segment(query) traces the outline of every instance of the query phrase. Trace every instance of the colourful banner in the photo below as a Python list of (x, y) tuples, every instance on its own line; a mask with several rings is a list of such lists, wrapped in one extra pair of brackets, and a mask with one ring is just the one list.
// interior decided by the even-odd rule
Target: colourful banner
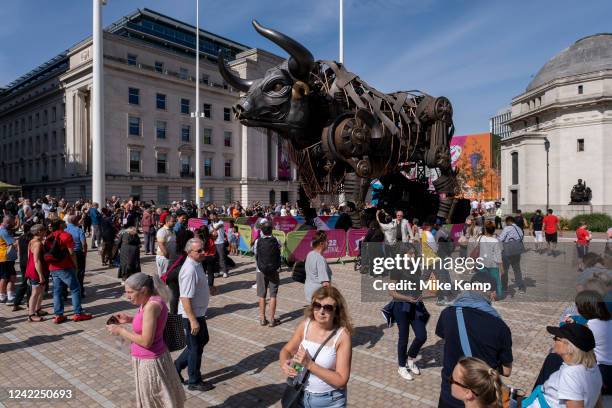
[(352, 229), (352, 228), (347, 231), (346, 237), (348, 248), (348, 256), (356, 257), (360, 255), (360, 243), (365, 237), (367, 233), (368, 229), (366, 228)]
[(463, 232), (463, 225), (465, 224), (450, 224), (446, 226), (447, 230), (450, 231), (450, 235), (453, 241), (453, 242), (458, 243), (458, 241)]
[(246, 225), (237, 225), (240, 236), (238, 250), (244, 252), (252, 252), (251, 246), (252, 240), (252, 231), (250, 226)]
[[(286, 246), (288, 254), (288, 260), (291, 262), (300, 261), (304, 261), (307, 255), (312, 248), (311, 245), (312, 240), (317, 230), (309, 230), (307, 231), (294, 231), (287, 234)], [(340, 258), (346, 256), (346, 232), (343, 230), (327, 230), (326, 232), (328, 239), (328, 247), (322, 255), (326, 258)]]
[(325, 231), (334, 229), (338, 220), (340, 217), (336, 215), (332, 216), (321, 216), (314, 218), (313, 222), (317, 230), (325, 230)]
[(273, 229), (281, 231), (288, 233), (297, 229), (300, 225), (304, 224), (305, 220), (302, 216), (272, 216)]
[(189, 230), (194, 231), (195, 231), (204, 225), (208, 225), (208, 221), (204, 219), (195, 218), (192, 218), (188, 219), (188, 224), (187, 226)]
[(278, 239), (281, 244), (281, 256), (285, 259), (287, 259), (286, 240), (286, 235), (283, 231), (273, 230), (272, 235)]

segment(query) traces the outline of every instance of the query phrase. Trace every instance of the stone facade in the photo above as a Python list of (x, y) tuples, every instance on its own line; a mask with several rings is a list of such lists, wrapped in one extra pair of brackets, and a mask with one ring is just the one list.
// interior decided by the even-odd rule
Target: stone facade
[[(544, 209), (549, 195), (549, 205), (557, 214), (569, 218), (581, 213), (600, 212), (612, 214), (612, 173), (608, 170), (612, 161), (612, 72), (612, 66), (596, 72), (572, 71), (573, 75), (555, 76), (546, 65), (528, 87), (527, 91), (513, 99), (511, 118), (508, 123), (512, 130), (511, 135), (503, 139), (501, 148), (503, 208), (509, 213), (518, 209), (529, 211)], [(612, 49), (612, 35), (598, 35), (581, 40), (552, 60), (556, 62), (565, 58), (571, 64), (573, 54), (582, 54), (584, 50), (604, 48)], [(571, 189), (580, 177), (594, 191), (590, 205), (582, 206), (569, 205)], [(548, 176), (549, 186), (547, 190), (547, 162), (545, 146), (546, 139), (550, 142)], [(601, 61), (594, 61), (592, 65), (585, 64), (583, 71), (601, 65)], [(600, 52), (585, 55), (602, 56)]]
[[(114, 24), (109, 32), (104, 32), (104, 110), (106, 185), (107, 195), (138, 196), (142, 200), (162, 203), (182, 199), (195, 199), (195, 119), (190, 116), (195, 110), (195, 59), (192, 52), (181, 52), (131, 35), (128, 23), (122, 20)], [(22, 185), (25, 194), (32, 196), (46, 194), (59, 195), (71, 200), (91, 196), (91, 173), (92, 161), (91, 128), (92, 44), (89, 38), (62, 54), (65, 64), (57, 73), (24, 96), (18, 92), (0, 94), (0, 136), (2, 141), (0, 175), (4, 181)], [(297, 199), (297, 185), (293, 168), (290, 181), (278, 181), (277, 150), (277, 136), (244, 127), (234, 119), (231, 107), (238, 101), (239, 93), (224, 84), (212, 57), (202, 54), (200, 64), (200, 109), (206, 116), (200, 119), (201, 157), (200, 170), (204, 201), (220, 203), (238, 199), (247, 204), (257, 199), (267, 204), (273, 196), (277, 202), (283, 197), (289, 202)], [(232, 65), (240, 74), (255, 77), (283, 59), (261, 50), (251, 50), (237, 43), (203, 32), (201, 38), (229, 46), (236, 54)], [(156, 24), (174, 24), (173, 30), (195, 38), (195, 28), (146, 9), (128, 17), (130, 22), (137, 18), (154, 17)], [(40, 124), (27, 131), (27, 120), (32, 115), (41, 115)], [(43, 122), (42, 113), (49, 115), (54, 107), (56, 120)], [(22, 131), (21, 120), (26, 121), (26, 130)]]

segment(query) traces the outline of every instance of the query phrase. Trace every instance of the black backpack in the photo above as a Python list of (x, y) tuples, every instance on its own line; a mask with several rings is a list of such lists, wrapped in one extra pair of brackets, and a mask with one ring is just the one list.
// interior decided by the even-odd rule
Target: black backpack
[(274, 276), (281, 267), (281, 255), (279, 243), (275, 237), (260, 237), (257, 241), (257, 245), (256, 249), (257, 253), (256, 260), (258, 269), (266, 276)]
[(60, 241), (56, 235), (49, 235), (46, 240), (45, 244), (44, 257), (45, 262), (50, 263), (58, 263), (64, 260), (69, 254), (67, 249), (62, 247)]

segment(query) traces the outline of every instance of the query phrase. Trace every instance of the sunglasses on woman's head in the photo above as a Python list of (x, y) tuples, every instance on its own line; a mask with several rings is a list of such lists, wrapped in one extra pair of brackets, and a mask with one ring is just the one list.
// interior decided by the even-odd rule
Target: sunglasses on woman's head
[(320, 310), (322, 308), (325, 312), (330, 313), (331, 313), (334, 311), (335, 307), (335, 305), (329, 304), (322, 305), (321, 303), (315, 301), (312, 305), (313, 309), (316, 311)]
[(450, 385), (452, 385), (454, 384), (465, 389), (467, 389), (471, 391), (475, 396), (477, 396), (479, 395), (470, 388), (463, 384), (458, 382), (453, 379), (452, 375), (448, 377), (448, 381)]

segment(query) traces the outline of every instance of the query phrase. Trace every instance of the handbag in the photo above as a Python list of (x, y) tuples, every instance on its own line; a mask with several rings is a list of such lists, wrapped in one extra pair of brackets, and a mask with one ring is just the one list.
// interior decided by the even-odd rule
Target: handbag
[[(295, 384), (293, 378), (288, 378), (286, 386), (281, 400), (282, 408), (295, 408), (299, 406), (298, 401), (302, 400), (305, 389), (305, 384), (310, 372), (306, 371), (301, 381)], [(312, 358), (313, 363), (315, 361), (319, 353), (325, 345), (337, 333), (338, 329), (335, 329), (328, 337), (320, 346)]]
[(474, 259), (479, 258), (480, 254), (480, 241), (482, 237), (482, 235), (478, 238), (476, 246), (473, 248), (469, 255), (470, 258)]
[(164, 341), (167, 346), (169, 351), (171, 352), (183, 349), (186, 345), (185, 331), (184, 331), (182, 319), (182, 315), (176, 314), (168, 313), (167, 319), (163, 334)]
[(526, 251), (524, 246), (523, 239), (524, 235), (521, 234), (516, 226), (513, 226), (517, 232), (521, 240), (513, 240), (504, 242), (503, 251), (504, 251), (504, 255), (509, 256), (519, 255)]

